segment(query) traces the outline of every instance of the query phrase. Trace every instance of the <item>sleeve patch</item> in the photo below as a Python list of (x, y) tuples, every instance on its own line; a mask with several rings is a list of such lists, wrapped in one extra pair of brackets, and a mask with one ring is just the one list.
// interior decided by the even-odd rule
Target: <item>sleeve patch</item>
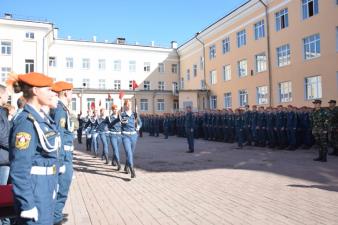
[(66, 124), (66, 119), (65, 118), (61, 118), (59, 124), (60, 122), (60, 126), (63, 128), (65, 128)]
[(31, 135), (28, 133), (24, 132), (20, 132), (16, 134), (16, 138), (15, 147), (20, 150), (24, 150), (28, 148), (31, 138)]

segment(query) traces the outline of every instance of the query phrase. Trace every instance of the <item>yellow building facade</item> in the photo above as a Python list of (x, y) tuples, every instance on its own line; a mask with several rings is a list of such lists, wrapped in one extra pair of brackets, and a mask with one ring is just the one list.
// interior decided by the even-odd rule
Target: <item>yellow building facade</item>
[(180, 82), (179, 105), (181, 109), (190, 104), (195, 110), (233, 108), (242, 107), (247, 104), (252, 105), (274, 106), (279, 105), (312, 106), (312, 99), (322, 99), (325, 106), (327, 101), (338, 97), (338, 2), (334, 0), (272, 0), (268, 1), (252, 0), (247, 2), (213, 24), (198, 33), (190, 40), (178, 48), (178, 53), (180, 57)]

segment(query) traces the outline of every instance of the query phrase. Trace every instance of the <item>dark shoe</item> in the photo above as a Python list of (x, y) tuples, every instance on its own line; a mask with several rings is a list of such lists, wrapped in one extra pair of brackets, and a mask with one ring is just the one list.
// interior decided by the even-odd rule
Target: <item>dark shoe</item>
[(65, 213), (63, 213), (63, 218), (68, 218), (69, 214)]
[(112, 166), (116, 166), (115, 159), (113, 159), (112, 162)]
[(129, 174), (129, 167), (125, 165), (124, 170), (126, 173), (127, 174)]
[(106, 159), (105, 164), (109, 164), (109, 160), (107, 156), (105, 156), (104, 155), (105, 161)]
[(193, 153), (195, 151), (190, 150), (188, 151), (185, 152), (187, 153)]
[(117, 165), (117, 169), (115, 170), (120, 171), (121, 167), (120, 163), (118, 161)]
[(135, 178), (136, 176), (135, 171), (133, 167), (130, 167), (131, 177), (131, 178)]
[(320, 150), (319, 155), (317, 158), (313, 159), (315, 161), (321, 161), (323, 158), (323, 154)]

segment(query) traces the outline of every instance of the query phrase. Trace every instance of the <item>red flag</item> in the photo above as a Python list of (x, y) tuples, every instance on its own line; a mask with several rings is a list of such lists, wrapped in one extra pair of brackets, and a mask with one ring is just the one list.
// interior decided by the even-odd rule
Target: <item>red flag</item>
[(137, 87), (138, 89), (138, 85), (134, 79), (132, 82), (132, 87), (134, 91)]
[(112, 99), (110, 94), (108, 92), (108, 100), (110, 101)]
[(119, 99), (123, 100), (122, 99), (124, 95), (124, 92), (122, 91), (120, 91), (119, 94)]
[(90, 108), (93, 110), (95, 109), (95, 102), (91, 102)]

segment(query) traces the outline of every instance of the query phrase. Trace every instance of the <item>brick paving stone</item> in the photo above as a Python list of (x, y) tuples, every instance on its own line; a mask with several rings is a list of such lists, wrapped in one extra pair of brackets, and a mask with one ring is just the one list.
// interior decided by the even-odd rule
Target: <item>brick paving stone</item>
[[(235, 150), (236, 145), (200, 140), (196, 140), (196, 151), (193, 155), (185, 153), (187, 146), (186, 140), (182, 138), (171, 137), (167, 140), (160, 138), (150, 137), (146, 134), (144, 138), (139, 139), (135, 155), (136, 178), (130, 180), (130, 176), (110, 165), (105, 165), (100, 158), (93, 158), (88, 152), (83, 150), (84, 145), (77, 145), (74, 154), (74, 177), (65, 209), (65, 213), (69, 213), (69, 219), (66, 224), (74, 225), (105, 224), (129, 225), (181, 224), (185, 225), (210, 224), (281, 225), (310, 225), (314, 224), (331, 225), (338, 225), (338, 157), (328, 157), (328, 163), (315, 162), (311, 159), (317, 155), (316, 149), (306, 150), (298, 150), (294, 152), (251, 147), (246, 147), (242, 150)], [(122, 163), (125, 161), (123, 147), (121, 146)]]

